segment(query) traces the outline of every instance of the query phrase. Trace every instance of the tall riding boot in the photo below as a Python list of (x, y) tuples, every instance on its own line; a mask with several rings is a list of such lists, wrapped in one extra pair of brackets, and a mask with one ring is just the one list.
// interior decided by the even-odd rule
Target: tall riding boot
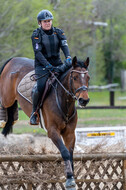
[(36, 113), (37, 109), (37, 107), (39, 103), (41, 96), (40, 92), (36, 89), (37, 90), (34, 90), (32, 95), (33, 105), (32, 111), (30, 119), (30, 124), (33, 125), (37, 125), (40, 123), (36, 120), (38, 119), (38, 114)]

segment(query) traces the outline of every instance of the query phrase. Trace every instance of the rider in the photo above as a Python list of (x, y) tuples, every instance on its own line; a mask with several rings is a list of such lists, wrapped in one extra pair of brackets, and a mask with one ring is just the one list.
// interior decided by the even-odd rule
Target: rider
[[(63, 30), (60, 29), (52, 26), (53, 15), (52, 14), (49, 10), (43, 10), (39, 12), (37, 17), (38, 23), (40, 27), (33, 31), (32, 37), (32, 43), (35, 56), (35, 74), (39, 76), (44, 75), (46, 76), (38, 80), (37, 81), (37, 89), (33, 92), (32, 97), (33, 103), (33, 107), (30, 119), (30, 124), (32, 125), (36, 125), (38, 124), (37, 119), (37, 113), (36, 115), (37, 106), (43, 93), (45, 86), (47, 80), (50, 75), (50, 71), (55, 71), (55, 68), (57, 72), (63, 72), (69, 68), (71, 67), (71, 63), (72, 63), (70, 54), (65, 34), (64, 34)], [(60, 58), (60, 48), (61, 48), (65, 56), (65, 64), (63, 64)]]

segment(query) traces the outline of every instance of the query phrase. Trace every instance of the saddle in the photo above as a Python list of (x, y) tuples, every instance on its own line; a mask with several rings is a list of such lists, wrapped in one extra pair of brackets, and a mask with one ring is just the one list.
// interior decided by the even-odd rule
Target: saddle
[[(34, 70), (25, 75), (21, 81), (20, 82), (17, 88), (18, 93), (25, 99), (32, 104), (32, 96), (31, 96), (33, 91), (36, 90), (37, 86), (36, 78), (35, 76), (35, 72)], [(39, 105), (39, 108), (42, 107), (44, 100), (51, 87), (51, 86), (54, 82), (55, 80), (53, 72), (51, 76), (48, 80), (47, 79), (46, 85), (41, 101)]]

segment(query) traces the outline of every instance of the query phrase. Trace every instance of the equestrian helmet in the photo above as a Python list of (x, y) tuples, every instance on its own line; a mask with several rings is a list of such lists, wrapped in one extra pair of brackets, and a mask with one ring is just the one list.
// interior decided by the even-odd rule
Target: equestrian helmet
[(39, 21), (46, 20), (53, 20), (53, 16), (51, 12), (48, 10), (43, 10), (39, 12), (37, 16), (37, 20)]

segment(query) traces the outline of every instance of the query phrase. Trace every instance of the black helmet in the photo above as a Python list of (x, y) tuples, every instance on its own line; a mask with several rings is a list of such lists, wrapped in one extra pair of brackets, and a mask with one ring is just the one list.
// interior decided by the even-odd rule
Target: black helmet
[(39, 12), (37, 16), (37, 20), (39, 21), (44, 20), (52, 20), (53, 18), (53, 16), (51, 12), (47, 10), (43, 10)]

